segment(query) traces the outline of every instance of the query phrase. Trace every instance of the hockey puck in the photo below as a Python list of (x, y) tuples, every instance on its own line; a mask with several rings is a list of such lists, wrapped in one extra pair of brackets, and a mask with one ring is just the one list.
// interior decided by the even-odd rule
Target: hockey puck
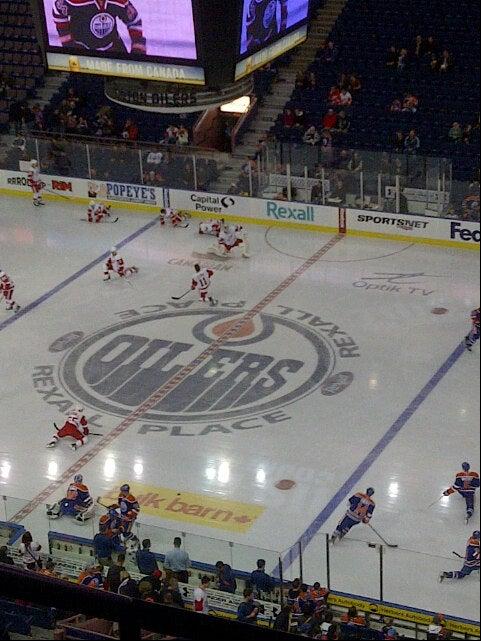
[(371, 548), (376, 548), (376, 544), (370, 543), (368, 543), (368, 547)]
[(283, 480), (278, 481), (275, 485), (276, 488), (283, 491), (291, 490), (296, 485), (295, 481), (287, 479), (283, 479)]
[(431, 310), (431, 313), (435, 315), (443, 315), (447, 313), (448, 313), (449, 310), (446, 308), (440, 307), (436, 307)]

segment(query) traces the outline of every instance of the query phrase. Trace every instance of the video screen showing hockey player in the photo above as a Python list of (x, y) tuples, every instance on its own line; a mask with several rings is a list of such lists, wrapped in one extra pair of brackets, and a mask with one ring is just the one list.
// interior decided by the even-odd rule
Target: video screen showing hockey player
[(241, 45), (240, 55), (256, 51), (276, 40), (291, 28), (308, 18), (309, 0), (244, 0)]
[(197, 56), (192, 0), (43, 0), (46, 20), (49, 45), (79, 52), (104, 52), (114, 54), (123, 58), (132, 56), (163, 57), (196, 60)]

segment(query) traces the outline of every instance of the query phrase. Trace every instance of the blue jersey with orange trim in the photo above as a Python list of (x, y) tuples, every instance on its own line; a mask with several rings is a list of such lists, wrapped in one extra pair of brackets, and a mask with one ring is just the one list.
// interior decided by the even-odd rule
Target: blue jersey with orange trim
[(468, 567), (475, 568), (480, 568), (480, 540), (476, 538), (471, 537), (468, 541), (465, 554), (465, 558), (464, 565)]
[(456, 474), (456, 478), (453, 484), (447, 491), (448, 494), (451, 494), (457, 491), (463, 496), (473, 494), (480, 486), (480, 478), (478, 473), (471, 471), (461, 471)]
[(66, 496), (66, 500), (72, 501), (74, 506), (89, 507), (94, 502), (86, 485), (79, 483), (71, 483), (68, 488)]
[(130, 494), (127, 496), (120, 495), (118, 499), (118, 503), (122, 517), (137, 518), (140, 511), (140, 507), (138, 501), (133, 495)]
[(375, 508), (375, 503), (369, 495), (359, 492), (349, 498), (350, 507), (346, 514), (350, 518), (359, 523), (360, 521), (367, 523), (371, 518)]

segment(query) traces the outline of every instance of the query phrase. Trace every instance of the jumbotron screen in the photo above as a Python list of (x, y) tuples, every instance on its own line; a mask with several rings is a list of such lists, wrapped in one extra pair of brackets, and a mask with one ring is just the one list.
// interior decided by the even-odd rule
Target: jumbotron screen
[(47, 49), (47, 60), (50, 68), (54, 69), (107, 75), (176, 81), (203, 84), (203, 70), (194, 68), (198, 57), (192, 0), (40, 0), (44, 18)]
[(249, 73), (302, 42), (307, 36), (307, 22), (309, 15), (309, 0), (243, 0), (243, 8), (239, 56), (245, 59), (237, 65), (236, 74), (237, 79)]

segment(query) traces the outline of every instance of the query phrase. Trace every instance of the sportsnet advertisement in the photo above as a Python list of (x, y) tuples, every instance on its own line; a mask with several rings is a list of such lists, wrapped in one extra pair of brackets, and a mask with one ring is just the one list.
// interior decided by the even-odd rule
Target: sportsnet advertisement
[[(47, 47), (47, 60), (50, 68), (82, 73), (94, 73), (98, 74), (203, 84), (203, 70), (193, 67), (189, 69), (188, 65), (193, 65), (198, 58), (192, 0), (39, 0), (44, 23), (44, 37)], [(164, 60), (177, 61), (181, 64), (158, 64)]]

